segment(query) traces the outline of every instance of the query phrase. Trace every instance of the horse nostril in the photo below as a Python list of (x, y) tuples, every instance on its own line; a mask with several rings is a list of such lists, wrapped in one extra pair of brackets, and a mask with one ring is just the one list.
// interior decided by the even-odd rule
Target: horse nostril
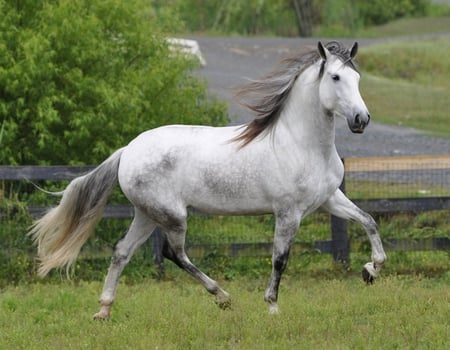
[(367, 124), (369, 124), (371, 116), (370, 113), (367, 113), (368, 119)]
[(355, 117), (355, 123), (356, 125), (360, 125), (361, 123), (360, 117), (358, 113)]

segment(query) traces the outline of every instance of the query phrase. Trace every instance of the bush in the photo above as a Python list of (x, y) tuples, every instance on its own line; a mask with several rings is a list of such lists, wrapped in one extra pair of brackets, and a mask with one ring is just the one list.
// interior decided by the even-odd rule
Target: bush
[(180, 29), (173, 14), (154, 10), (146, 0), (106, 0), (93, 2), (89, 0), (27, 1), (0, 0), (0, 131), (0, 163), (13, 164), (94, 164), (100, 162), (114, 150), (126, 144), (141, 131), (169, 123), (198, 124), (223, 124), (227, 121), (225, 105), (210, 98), (206, 92), (206, 85), (188, 73), (197, 65), (193, 60), (170, 51), (164, 38), (168, 30)]
[(295, 14), (291, 1), (279, 0), (262, 1), (258, 0), (240, 1), (206, 0), (173, 0), (168, 6), (174, 6), (177, 10), (185, 24), (186, 28), (192, 32), (207, 31), (222, 33), (250, 35), (272, 33), (278, 35), (297, 35), (298, 31)]
[(397, 18), (408, 16), (424, 16), (426, 13), (429, 0), (374, 0), (369, 2), (364, 0), (358, 0), (358, 6), (360, 9), (361, 15), (364, 19), (365, 25), (378, 25), (386, 23)]
[(400, 17), (409, 16), (423, 16), (427, 14), (430, 6), (430, 0), (375, 0), (371, 1), (361, 0), (289, 0), (266, 0), (234, 1), (212, 0), (173, 0), (168, 3), (162, 1), (158, 1), (160, 8), (175, 8), (184, 22), (187, 29), (193, 32), (199, 32), (208, 31), (218, 33), (249, 35), (271, 35), (289, 36), (310, 35), (310, 30), (306, 31), (298, 28), (314, 26), (314, 32), (320, 36), (335, 37), (350, 36), (365, 26), (381, 24)]

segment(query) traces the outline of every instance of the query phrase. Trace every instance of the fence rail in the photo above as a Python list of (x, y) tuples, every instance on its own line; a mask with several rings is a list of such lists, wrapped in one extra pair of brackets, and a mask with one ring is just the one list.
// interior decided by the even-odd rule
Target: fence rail
[[(261, 242), (259, 243), (236, 243), (204, 244), (186, 243), (186, 251), (190, 258), (202, 258), (208, 255), (213, 254), (220, 256), (233, 257), (268, 257), (272, 255), (273, 242)], [(446, 251), (450, 250), (450, 238), (444, 237), (442, 238), (399, 239), (392, 238), (383, 240), (385, 247), (386, 252), (403, 251)], [(291, 254), (299, 254), (308, 253), (333, 254), (333, 241), (329, 240), (309, 242), (294, 242), (291, 250)], [(109, 258), (113, 252), (111, 248), (104, 248), (100, 250), (97, 249), (93, 250), (86, 249), (82, 251), (81, 257), (88, 258)], [(356, 253), (360, 252), (359, 244), (350, 244), (350, 251)], [(155, 257), (161, 261), (163, 257)], [(153, 251), (159, 251), (156, 247)]]
[(366, 172), (370, 172), (383, 170), (394, 171), (412, 170), (450, 169), (450, 155), (422, 155), (418, 156), (385, 157), (352, 158), (345, 158), (345, 170), (348, 172), (355, 172), (359, 171)]
[[(445, 170), (450, 169), (450, 155), (439, 155), (436, 156), (396, 157), (382, 158), (378, 157), (370, 158), (349, 158), (345, 160), (346, 175), (352, 172), (399, 171), (409, 170), (438, 169)], [(353, 200), (360, 208), (370, 213), (385, 213), (414, 212), (436, 210), (450, 210), (450, 196), (441, 196), (439, 197), (410, 198), (357, 199)], [(41, 180), (69, 180), (86, 173), (94, 168), (94, 166), (0, 166), (0, 181)], [(351, 249), (351, 245), (348, 238), (346, 221), (335, 217), (331, 217), (331, 232), (332, 240), (307, 243), (296, 242), (292, 251), (316, 250), (325, 253), (332, 254), (335, 260), (348, 262)], [(211, 247), (222, 254), (231, 256), (252, 255), (271, 255), (272, 243), (236, 243), (234, 244), (210, 245), (188, 245), (187, 249), (190, 255), (196, 257), (207, 254)], [(386, 250), (390, 251), (407, 250), (450, 250), (450, 238), (428, 238), (426, 239), (393, 239), (385, 240)], [(129, 218), (133, 216), (133, 207), (129, 205), (107, 205), (103, 217), (108, 218)], [(40, 217), (48, 208), (43, 206), (29, 206), (28, 210), (33, 217)], [(155, 250), (161, 249), (160, 244), (161, 239), (154, 239)], [(345, 178), (342, 187), (345, 191)]]

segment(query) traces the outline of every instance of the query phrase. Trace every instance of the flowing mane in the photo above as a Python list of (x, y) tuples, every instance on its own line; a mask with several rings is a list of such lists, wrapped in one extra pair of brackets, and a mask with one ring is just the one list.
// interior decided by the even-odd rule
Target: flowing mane
[[(322, 59), (317, 49), (311, 49), (300, 55), (284, 59), (276, 69), (261, 79), (253, 80), (248, 84), (237, 90), (236, 96), (242, 105), (248, 108), (256, 113), (256, 117), (244, 126), (244, 130), (236, 137), (231, 141), (241, 142), (241, 147), (244, 147), (259, 135), (272, 129), (276, 123), (283, 109), (284, 105), (297, 78), (309, 67)], [(333, 54), (337, 56), (346, 64), (356, 70), (357, 69), (352, 59), (350, 51), (339, 42), (331, 41), (324, 46)], [(325, 62), (323, 60), (318, 78), (322, 78)]]

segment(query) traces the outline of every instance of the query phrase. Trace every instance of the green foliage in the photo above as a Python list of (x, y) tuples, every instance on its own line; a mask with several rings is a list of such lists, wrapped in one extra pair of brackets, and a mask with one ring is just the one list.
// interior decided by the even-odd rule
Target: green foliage
[(364, 21), (365, 25), (377, 25), (385, 23), (394, 19), (409, 16), (422, 16), (426, 14), (427, 6), (429, 1), (425, 0), (374, 0), (369, 2), (364, 0), (358, 0), (357, 3)]
[(192, 124), (224, 124), (226, 120), (225, 105), (210, 98), (206, 92), (206, 86), (188, 73), (197, 65), (194, 60), (170, 51), (164, 39), (167, 31), (179, 28), (176, 17), (166, 11), (156, 13), (145, 0), (69, 1), (24, 1), (0, 0), (0, 118), (2, 124), (0, 163), (7, 164), (95, 164), (102, 160), (114, 150), (126, 144), (141, 131), (169, 123)]
[(361, 28), (364, 24), (364, 17), (361, 16), (360, 8), (356, 1), (338, 0), (320, 0), (318, 3), (320, 16), (320, 20), (314, 31), (315, 36), (330, 37), (346, 37), (352, 35), (357, 30)]
[(187, 29), (193, 32), (204, 31), (209, 31), (215, 33), (240, 34), (247, 35), (263, 34), (290, 35), (296, 35), (298, 31), (296, 24), (295, 14), (290, 1), (280, 0), (252, 0), (248, 1), (234, 0), (229, 1), (217, 0), (174, 0), (165, 6), (175, 7)]
[[(374, 38), (391, 38), (397, 36), (412, 36), (416, 35), (418, 36), (436, 33), (442, 33), (447, 31), (450, 26), (450, 15), (447, 17), (426, 17), (416, 18), (411, 17), (398, 19), (379, 26), (371, 26), (357, 31), (355, 36), (363, 38), (363, 37)], [(450, 6), (446, 5), (448, 8), (450, 11)]]
[(334, 37), (340, 37), (361, 36), (360, 33), (364, 33), (364, 28), (376, 25), (384, 24), (395, 19), (414, 16), (426, 16), (429, 0), (376, 0), (372, 1), (358, 0), (319, 0), (315, 2), (317, 11), (320, 15), (319, 20), (314, 31), (315, 36)]
[(34, 281), (34, 270), (33, 261), (30, 257), (31, 249), (31, 241), (26, 235), (22, 234), (31, 223), (31, 219), (29, 215), (25, 204), (17, 200), (17, 195), (5, 195), (4, 191), (0, 188), (0, 240), (1, 244), (0, 253), (0, 287), (9, 284), (28, 283)]
[[(224, 34), (299, 36), (299, 25), (296, 15), (294, 1), (276, 0), (253, 0), (249, 1), (233, 0), (229, 1), (217, 0), (173, 0), (168, 3), (161, 1), (157, 1), (159, 8), (172, 8), (178, 13), (185, 24), (186, 29), (192, 32), (205, 32)], [(423, 16), (429, 13), (429, 0), (376, 0), (372, 1), (360, 0), (296, 0), (297, 5), (304, 16), (308, 17), (314, 27), (313, 34), (317, 36), (336, 37), (353, 36), (366, 26), (383, 24), (398, 18), (414, 16)]]
[(440, 3), (432, 1), (431, 1), (429, 5), (427, 7), (427, 15), (435, 17), (450, 16), (450, 7), (448, 3)]

